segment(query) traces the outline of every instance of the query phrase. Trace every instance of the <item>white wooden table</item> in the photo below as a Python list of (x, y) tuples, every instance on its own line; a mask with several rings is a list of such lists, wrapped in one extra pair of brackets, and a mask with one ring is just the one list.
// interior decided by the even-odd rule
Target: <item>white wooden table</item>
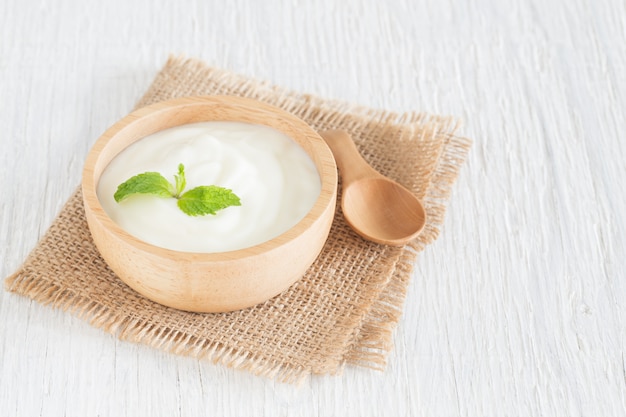
[(399, 111), (416, 110), (459, 116), (466, 121), (462, 133), (476, 141), (453, 194), (442, 235), (418, 260), (386, 372), (348, 368), (342, 376), (308, 378), (300, 388), (121, 341), (71, 316), (0, 289), (0, 416), (241, 416), (378, 415), (401, 416), (626, 416), (625, 346), (626, 332), (626, 3), (622, 1), (569, 0), (479, 1), (397, 0), (251, 1), (1, 0), (0, 5), (0, 273), (3, 278), (17, 269), (80, 181), (83, 160), (94, 139), (132, 107), (171, 52), (200, 58), (209, 64), (310, 93)]

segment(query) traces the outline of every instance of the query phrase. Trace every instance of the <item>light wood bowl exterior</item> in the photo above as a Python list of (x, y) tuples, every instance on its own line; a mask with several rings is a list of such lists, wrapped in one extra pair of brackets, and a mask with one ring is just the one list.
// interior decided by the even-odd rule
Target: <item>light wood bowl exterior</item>
[[(265, 301), (278, 294), (300, 279), (319, 254), (326, 241), (334, 215), (337, 192), (337, 170), (331, 151), (320, 136), (302, 120), (284, 111), (254, 100), (228, 96), (183, 97), (137, 109), (111, 127), (96, 141), (87, 158), (83, 173), (82, 188), (86, 217), (93, 239), (103, 258), (114, 272), (128, 285), (142, 295), (158, 303), (178, 309), (197, 312), (223, 312), (246, 308)], [(194, 253), (174, 251), (154, 246), (131, 236), (108, 217), (97, 198), (96, 189), (100, 176), (112, 159), (128, 146), (147, 135), (179, 125), (213, 120), (218, 121), (238, 121), (265, 125), (285, 133), (300, 145), (314, 161), (321, 178), (321, 193), (310, 212), (293, 228), (273, 239), (250, 248), (220, 253)]]

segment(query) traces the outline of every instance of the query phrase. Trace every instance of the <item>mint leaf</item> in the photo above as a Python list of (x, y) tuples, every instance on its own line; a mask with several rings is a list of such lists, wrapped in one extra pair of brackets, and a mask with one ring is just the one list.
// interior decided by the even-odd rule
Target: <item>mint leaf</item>
[(209, 214), (215, 215), (217, 211), (232, 206), (241, 206), (240, 198), (232, 192), (232, 190), (213, 185), (210, 186), (200, 186), (188, 191), (181, 195), (177, 203), (179, 208), (188, 215), (193, 216), (199, 216)]
[(123, 183), (119, 185), (117, 190), (114, 195), (114, 199), (118, 203), (134, 194), (150, 194), (162, 197), (172, 197), (172, 185), (160, 174), (156, 172), (146, 172), (132, 177)]
[(184, 166), (181, 162), (178, 166), (178, 175), (174, 175), (175, 179), (175, 183), (176, 193), (175, 197), (178, 198), (181, 194), (186, 186), (186, 180), (184, 170)]
[(186, 186), (186, 180), (183, 163), (178, 165), (178, 174), (175, 174), (175, 185), (172, 184), (160, 174), (156, 172), (147, 172), (139, 174), (120, 184), (114, 195), (115, 202), (119, 202), (134, 194), (150, 194), (165, 198), (172, 197), (178, 199), (177, 206), (185, 213), (190, 216), (199, 216), (209, 214), (215, 215), (217, 211), (232, 206), (241, 206), (240, 198), (230, 190), (225, 188), (213, 185), (209, 186), (199, 186), (182, 194)]

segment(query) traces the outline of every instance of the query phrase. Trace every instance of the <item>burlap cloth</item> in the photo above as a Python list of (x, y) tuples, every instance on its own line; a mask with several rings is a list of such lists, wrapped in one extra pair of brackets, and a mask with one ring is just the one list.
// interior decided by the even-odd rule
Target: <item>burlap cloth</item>
[(454, 135), (457, 125), (453, 119), (416, 113), (396, 114), (300, 94), (225, 71), (208, 67), (201, 61), (171, 57), (137, 106), (181, 96), (223, 94), (249, 97), (277, 106), (302, 118), (315, 129), (346, 129), (351, 133), (362, 154), (375, 168), (413, 190), (425, 203), (428, 219), (424, 232), (413, 242), (401, 249), (363, 241), (347, 225), (338, 206), (329, 238), (320, 256), (302, 279), (280, 295), (258, 306), (226, 314), (197, 314), (170, 309), (147, 300), (129, 288), (110, 271), (92, 242), (84, 215), (80, 192), (74, 193), (46, 233), (18, 271), (4, 281), (7, 290), (68, 311), (123, 340), (141, 343), (178, 354), (188, 355), (289, 382), (298, 381), (310, 374), (339, 373), (347, 363), (382, 369), (391, 346), (392, 333), (400, 317), (412, 268), (419, 252), (438, 236), (450, 190), (469, 149), (470, 141)]

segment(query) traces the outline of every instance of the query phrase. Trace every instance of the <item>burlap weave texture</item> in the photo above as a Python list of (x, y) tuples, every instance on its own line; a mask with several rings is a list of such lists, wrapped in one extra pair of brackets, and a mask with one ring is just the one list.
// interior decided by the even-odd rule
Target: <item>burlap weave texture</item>
[(286, 381), (297, 381), (312, 373), (339, 373), (346, 363), (382, 368), (391, 345), (391, 335), (400, 317), (412, 268), (419, 252), (438, 236), (452, 185), (467, 154), (471, 142), (454, 135), (457, 125), (452, 119), (415, 113), (396, 114), (300, 94), (218, 69), (214, 69), (195, 59), (170, 58), (137, 106), (182, 96), (219, 94), (236, 95), (257, 99), (279, 107), (303, 119), (315, 129), (344, 129), (350, 132), (362, 154), (375, 168), (406, 186), (423, 200), (429, 217), (425, 230), (415, 241), (403, 248), (388, 247), (363, 240), (348, 227), (338, 206), (329, 238), (320, 256), (302, 279), (280, 295), (258, 306), (225, 314), (197, 314), (170, 309), (147, 300), (130, 289), (109, 270), (92, 242), (85, 219), (80, 192), (76, 191), (19, 270), (4, 282), (8, 290), (71, 312), (121, 339), (145, 344), (179, 354), (189, 355)]

